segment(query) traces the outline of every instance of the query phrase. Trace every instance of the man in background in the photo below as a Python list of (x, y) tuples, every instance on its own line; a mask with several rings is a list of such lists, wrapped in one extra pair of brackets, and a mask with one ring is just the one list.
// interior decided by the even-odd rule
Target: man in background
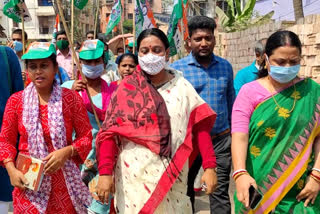
[[(233, 83), (233, 72), (231, 64), (226, 60), (213, 54), (213, 50), (216, 43), (214, 32), (216, 25), (215, 21), (211, 18), (204, 16), (193, 16), (188, 23), (189, 37), (188, 41), (191, 52), (188, 56), (173, 63), (170, 67), (183, 72), (184, 77), (190, 82), (198, 93), (217, 114), (216, 120), (211, 132), (211, 136), (217, 163), (217, 167), (218, 185), (214, 193), (209, 196), (211, 213), (222, 214), (231, 214), (231, 206), (229, 196), (229, 179), (231, 168), (231, 137), (230, 133), (231, 115), (235, 95)], [(194, 181), (202, 164), (201, 156), (199, 155), (189, 170), (188, 179), (188, 191), (187, 193), (191, 200), (194, 211), (194, 199), (195, 195), (194, 188)], [(211, 171), (214, 169), (206, 169)]]
[[(22, 74), (23, 81), (27, 80), (26, 79), (26, 72), (24, 60), (21, 59), (21, 58), (23, 54), (23, 48), (22, 33), (22, 29), (14, 29), (12, 33), (11, 38), (12, 39), (7, 42), (7, 46), (11, 48), (15, 52), (18, 57), (19, 62)], [(24, 32), (25, 45), (25, 47), (28, 41), (28, 36), (26, 32)]]
[(264, 58), (265, 49), (266, 39), (262, 39), (255, 43), (255, 54), (256, 58), (252, 64), (238, 71), (235, 78), (234, 82), (234, 86), (236, 95), (238, 94), (242, 86), (245, 84), (255, 80), (258, 78), (258, 74), (259, 68), (262, 63), (265, 59)]
[(60, 30), (62, 31), (57, 32), (57, 39), (56, 37), (57, 42), (56, 44), (58, 49), (57, 52), (57, 59), (58, 65), (64, 69), (67, 73), (70, 79), (74, 78), (74, 73), (76, 70), (75, 64), (72, 61), (72, 51), (70, 47), (69, 48), (69, 44), (66, 33), (64, 30)]

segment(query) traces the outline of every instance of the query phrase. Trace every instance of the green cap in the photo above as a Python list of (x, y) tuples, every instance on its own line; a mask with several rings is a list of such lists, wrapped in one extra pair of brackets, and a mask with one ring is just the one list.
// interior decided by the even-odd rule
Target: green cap
[[(129, 42), (128, 46), (133, 48), (133, 41), (132, 41), (130, 42)], [(137, 42), (135, 42), (135, 47), (137, 47)]]
[(49, 57), (53, 54), (56, 54), (56, 50), (54, 45), (52, 43), (46, 42), (32, 42), (28, 47), (26, 53), (20, 58), (23, 59), (44, 59)]
[(88, 40), (84, 41), (80, 49), (79, 56), (81, 59), (88, 60), (92, 60), (97, 59), (103, 55), (104, 49), (104, 43), (97, 39), (93, 40)]

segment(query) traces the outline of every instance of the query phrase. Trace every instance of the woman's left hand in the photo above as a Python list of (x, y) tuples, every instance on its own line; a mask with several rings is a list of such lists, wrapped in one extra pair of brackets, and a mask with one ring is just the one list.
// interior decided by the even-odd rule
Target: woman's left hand
[(296, 198), (299, 201), (305, 199), (306, 199), (304, 205), (306, 208), (310, 202), (313, 204), (314, 204), (316, 198), (320, 190), (320, 183), (319, 183), (313, 179), (314, 178), (309, 177), (305, 186), (302, 190), (298, 195)]
[(71, 155), (72, 150), (70, 146), (60, 149), (55, 151), (51, 153), (46, 157), (42, 160), (47, 162), (44, 167), (46, 175), (47, 174), (54, 173), (63, 167), (66, 161)]
[(210, 168), (206, 168), (208, 169), (205, 169), (204, 173), (201, 179), (201, 183), (205, 183), (206, 187), (206, 194), (210, 194), (214, 192), (217, 186), (217, 175), (214, 169)]

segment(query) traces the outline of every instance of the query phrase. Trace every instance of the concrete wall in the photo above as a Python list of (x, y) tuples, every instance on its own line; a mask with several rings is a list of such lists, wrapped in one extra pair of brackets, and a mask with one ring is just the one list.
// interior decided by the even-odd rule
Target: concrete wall
[(215, 54), (216, 54), (225, 58), (232, 64), (235, 74), (241, 69), (251, 64), (255, 58), (254, 49), (255, 42), (263, 38), (268, 38), (273, 33), (278, 30), (289, 30), (295, 32), (299, 37), (303, 45), (302, 52), (303, 57), (301, 70), (300, 71), (300, 76), (306, 76), (311, 77), (320, 83), (320, 15), (311, 15), (297, 21), (297, 23), (289, 22), (273, 22), (260, 26), (251, 28), (244, 31), (231, 33), (216, 33), (216, 38), (217, 44), (215, 48)]

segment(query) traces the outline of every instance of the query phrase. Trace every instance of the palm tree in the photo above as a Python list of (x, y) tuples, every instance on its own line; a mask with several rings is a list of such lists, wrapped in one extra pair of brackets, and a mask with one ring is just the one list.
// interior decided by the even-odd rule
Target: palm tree
[(296, 22), (299, 18), (303, 18), (304, 17), (303, 8), (303, 4), (302, 0), (293, 0), (293, 4), (295, 17)]

